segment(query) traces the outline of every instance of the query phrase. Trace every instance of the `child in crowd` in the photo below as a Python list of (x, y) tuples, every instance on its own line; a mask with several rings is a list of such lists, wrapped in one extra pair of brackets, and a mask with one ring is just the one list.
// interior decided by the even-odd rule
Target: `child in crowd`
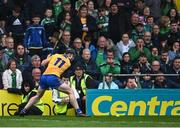
[(72, 25), (71, 21), (71, 19), (72, 21), (71, 16), (69, 12), (65, 12), (64, 14), (64, 18), (59, 27), (60, 30), (59, 30), (61, 34), (61, 36), (63, 31), (67, 31), (71, 32), (71, 23)]
[(54, 18), (52, 18), (53, 12), (52, 14), (52, 9), (51, 8), (47, 8), (45, 12), (45, 18), (41, 21), (41, 25), (44, 26), (47, 39), (50, 39), (48, 38), (52, 36), (52, 35), (56, 30), (56, 26)]
[(89, 49), (91, 53), (91, 58), (94, 62), (95, 61), (97, 52), (97, 50), (93, 44), (92, 43), (91, 37), (87, 35), (84, 37), (83, 46), (84, 44), (84, 49)]
[(109, 17), (107, 16), (106, 15), (105, 10), (106, 12), (105, 7), (104, 9), (103, 7), (99, 9), (99, 15), (97, 19), (96, 20), (97, 25), (98, 27), (98, 31), (99, 33), (97, 34), (102, 35), (100, 34), (105, 35), (107, 36), (108, 30), (109, 21)]
[(34, 15), (32, 18), (33, 24), (32, 24), (28, 27), (26, 32), (25, 35), (24, 40), (24, 44), (27, 50), (29, 50), (29, 55), (32, 56), (36, 54), (40, 56), (42, 56), (42, 49), (46, 46), (47, 42), (45, 31), (44, 27), (41, 25), (39, 25), (40, 21), (41, 20), (39, 15)]

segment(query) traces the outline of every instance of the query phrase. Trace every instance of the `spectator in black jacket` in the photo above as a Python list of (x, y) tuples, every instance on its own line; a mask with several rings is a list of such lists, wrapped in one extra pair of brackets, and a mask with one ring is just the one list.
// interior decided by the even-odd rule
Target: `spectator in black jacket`
[(64, 54), (66, 51), (66, 49), (70, 48), (72, 44), (71, 43), (71, 35), (69, 31), (63, 31), (62, 36), (59, 42), (57, 36), (56, 38), (57, 44), (55, 44), (55, 47), (53, 53), (56, 54), (54, 53)]
[[(157, 74), (159, 75), (155, 77), (154, 86), (154, 88), (164, 89), (162, 88), (166, 89), (164, 88), (170, 88), (171, 85), (168, 81), (165, 76), (164, 77), (162, 72), (158, 72)], [(162, 74), (162, 75), (161, 76), (161, 74)]]
[(164, 50), (162, 51), (161, 52), (160, 61), (161, 71), (164, 73), (168, 73), (168, 71), (170, 67), (171, 61), (169, 59), (168, 55), (168, 51)]
[(15, 6), (12, 11), (12, 15), (9, 16), (6, 21), (6, 32), (9, 33), (10, 36), (13, 36), (15, 44), (15, 48), (17, 45), (18, 44), (20, 44), (18, 43), (22, 44), (25, 30), (25, 22), (23, 14), (21, 12), (21, 8), (17, 6)]
[(171, 30), (168, 36), (168, 42), (167, 43), (169, 47), (173, 47), (172, 46), (175, 41), (180, 41), (180, 32), (178, 28), (178, 24), (177, 21), (172, 21), (171, 24)]
[(98, 68), (95, 62), (91, 60), (91, 56), (90, 51), (89, 49), (84, 49), (82, 55), (82, 57), (81, 62), (85, 70), (85, 73), (90, 75), (95, 79), (97, 80), (99, 75), (98, 71), (97, 67)]
[(168, 79), (170, 83), (172, 88), (180, 88), (180, 57), (175, 57), (174, 61), (173, 59), (173, 64), (168, 73), (169, 74), (177, 74), (177, 76), (169, 76)]
[(79, 10), (78, 15), (78, 17), (77, 15), (72, 23), (72, 39), (76, 39), (74, 38), (79, 37), (83, 39), (85, 39), (83, 38), (87, 35), (90, 35), (94, 41), (94, 38), (95, 40), (94, 33), (97, 29), (96, 21), (92, 16), (88, 15), (87, 8), (87, 6), (86, 5), (82, 5)]
[(41, 20), (42, 19), (44, 15), (45, 10), (51, 5), (49, 0), (27, 0), (25, 4), (24, 10), (25, 16), (26, 24), (30, 24), (30, 20), (34, 14), (36, 14), (40, 15)]
[(109, 36), (115, 44), (121, 39), (123, 33), (125, 33), (129, 31), (130, 22), (129, 21), (126, 14), (122, 11), (122, 12), (119, 11), (118, 6), (116, 2), (112, 2), (111, 5), (111, 12), (109, 14)]

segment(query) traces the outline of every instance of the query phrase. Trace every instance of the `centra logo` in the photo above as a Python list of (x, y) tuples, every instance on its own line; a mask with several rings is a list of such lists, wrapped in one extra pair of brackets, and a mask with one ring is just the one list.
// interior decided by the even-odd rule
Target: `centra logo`
[[(115, 116), (132, 115), (138, 115), (142, 116), (147, 115), (156, 116), (161, 115), (159, 116), (166, 115), (168, 111), (170, 114), (171, 115), (180, 115), (180, 103), (179, 99), (178, 101), (169, 100), (171, 101), (158, 101), (158, 100), (157, 96), (153, 97), (148, 101), (147, 102), (142, 100), (136, 101), (131, 101), (128, 103), (124, 101), (120, 100), (118, 101), (112, 102), (112, 96), (98, 96), (93, 102), (91, 108), (94, 115), (101, 116), (111, 115)], [(104, 109), (100, 109), (100, 105), (101, 107), (104, 102), (107, 106), (110, 106), (109, 110), (105, 112)]]

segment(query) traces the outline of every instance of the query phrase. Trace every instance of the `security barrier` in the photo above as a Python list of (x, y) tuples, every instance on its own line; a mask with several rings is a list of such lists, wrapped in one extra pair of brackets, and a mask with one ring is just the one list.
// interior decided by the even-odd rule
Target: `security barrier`
[(138, 90), (130, 89), (118, 90), (88, 90), (87, 93), (87, 103), (86, 107), (87, 113), (88, 115), (101, 116), (107, 116), (111, 115), (116, 116), (122, 116), (126, 115), (131, 116), (135, 115), (138, 116), (162, 116), (167, 115), (176, 116), (180, 116), (180, 90), (167, 90), (169, 89), (163, 90), (150, 90), (140, 89)]
[[(141, 89), (137, 90), (127, 89), (121, 89), (119, 90), (87, 90), (87, 103), (86, 107), (87, 113), (88, 115), (103, 116), (115, 115), (116, 116), (130, 115), (130, 116), (134, 115), (141, 116), (147, 115), (148, 116), (160, 116), (167, 115), (180, 116), (180, 90), (163, 89), (161, 90), (151, 90)], [(21, 97), (20, 95), (12, 94), (9, 93), (5, 90), (0, 90), (0, 116), (10, 116), (15, 114), (13, 113), (17, 110), (18, 106), (21, 102)], [(52, 101), (52, 91), (46, 91), (42, 99), (42, 100), (45, 105), (45, 110), (43, 114), (44, 115), (55, 115), (55, 105)]]
[[(15, 112), (18, 108), (18, 106), (21, 102), (21, 97), (20, 95), (8, 93), (6, 90), (0, 90), (0, 116), (9, 116), (14, 115)], [(52, 91), (46, 91), (43, 97), (42, 96), (42, 100), (45, 106), (45, 110), (43, 114), (44, 115), (55, 115), (55, 110), (54, 112), (55, 105), (52, 101)]]

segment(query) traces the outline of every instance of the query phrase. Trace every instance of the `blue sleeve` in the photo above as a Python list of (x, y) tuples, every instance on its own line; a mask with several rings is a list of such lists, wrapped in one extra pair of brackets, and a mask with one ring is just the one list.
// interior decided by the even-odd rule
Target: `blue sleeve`
[(24, 45), (26, 49), (28, 46), (28, 40), (30, 33), (30, 31), (28, 27), (24, 37)]
[(48, 44), (45, 31), (46, 30), (42, 29), (42, 37), (43, 45), (42, 43), (43, 47), (44, 49)]

